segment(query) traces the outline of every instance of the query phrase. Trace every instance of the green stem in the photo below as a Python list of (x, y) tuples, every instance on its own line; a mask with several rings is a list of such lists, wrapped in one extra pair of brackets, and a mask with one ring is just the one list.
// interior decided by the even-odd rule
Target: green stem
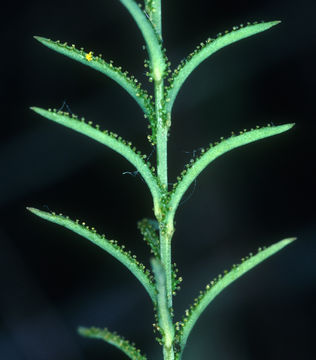
[(159, 326), (162, 330), (163, 334), (163, 344), (164, 360), (173, 359), (173, 349), (174, 331), (174, 327), (172, 322), (172, 318), (168, 304), (167, 294), (166, 289), (166, 273), (163, 265), (160, 261), (156, 259), (152, 259), (151, 263), (155, 277), (156, 283), (157, 295), (158, 317), (159, 322)]
[(164, 266), (166, 274), (166, 286), (168, 305), (169, 309), (173, 308), (172, 307), (172, 269), (171, 262), (172, 264), (171, 257), (171, 238), (165, 234), (165, 231), (160, 230), (160, 257), (161, 261)]
[(173, 347), (172, 347), (169, 349), (168, 349), (164, 347), (163, 351), (164, 359), (165, 360), (174, 360), (174, 354)]
[[(161, 114), (164, 90), (163, 87), (163, 81), (160, 79), (159, 81), (155, 81), (155, 97), (157, 124), (157, 172), (160, 183), (163, 188), (162, 193), (159, 212), (156, 216), (160, 224), (160, 259), (165, 269), (166, 279), (166, 292), (169, 311), (171, 311), (172, 305), (172, 279), (171, 256), (171, 240), (172, 232), (170, 233), (163, 219), (164, 210), (163, 207), (163, 199), (168, 189), (168, 178), (167, 155), (167, 141), (168, 129), (162, 118)], [(164, 359), (169, 359), (169, 356)], [(168, 352), (170, 352), (169, 348)]]
[(166, 125), (163, 121), (162, 114), (162, 105), (164, 93), (163, 80), (161, 79), (155, 82), (155, 107), (157, 122), (157, 169), (158, 177), (162, 185), (167, 191), (168, 185), (167, 157), (167, 143), (168, 129)]
[[(162, 81), (156, 85), (155, 89), (156, 97), (157, 131), (157, 169), (158, 177), (163, 188), (160, 204), (160, 210), (158, 219), (160, 223), (160, 258), (165, 270), (165, 288), (167, 304), (170, 318), (172, 318), (172, 281), (171, 240), (173, 233), (173, 222), (171, 224), (166, 223), (163, 218), (164, 211), (163, 206), (163, 199), (168, 190), (168, 178), (167, 155), (167, 144), (168, 128), (166, 124), (165, 125), (160, 114), (161, 112), (161, 104), (163, 97), (163, 86)], [(163, 348), (164, 360), (174, 360), (174, 355), (173, 346), (168, 345), (165, 343)], [(159, 313), (160, 309), (158, 309)]]
[(164, 122), (161, 114), (163, 98), (163, 81), (161, 80), (155, 82), (155, 99), (157, 123), (157, 172), (160, 183), (163, 188), (162, 193), (159, 212), (156, 216), (160, 224), (160, 254), (161, 260), (166, 272), (166, 280), (168, 304), (170, 309), (172, 306), (172, 284), (171, 261), (171, 239), (172, 233), (169, 232), (163, 219), (164, 210), (163, 207), (163, 199), (168, 189), (168, 178), (167, 155), (167, 145), (168, 127)]
[[(164, 99), (164, 88), (163, 75), (159, 68), (152, 67), (155, 87), (155, 108), (157, 123), (157, 130), (156, 134), (157, 146), (157, 173), (160, 185), (162, 186), (161, 192), (160, 205), (156, 212), (156, 216), (160, 226), (160, 258), (161, 264), (164, 270), (164, 282), (159, 284), (163, 289), (166, 303), (164, 307), (158, 304), (158, 316), (160, 319), (169, 318), (169, 326), (163, 329), (165, 333), (163, 348), (163, 354), (164, 360), (174, 360), (173, 339), (174, 333), (172, 321), (172, 277), (171, 244), (171, 240), (173, 233), (173, 223), (166, 223), (164, 218), (166, 210), (165, 207), (166, 196), (168, 193), (168, 174), (167, 153), (168, 125), (162, 115)], [(156, 0), (155, 3), (154, 21), (157, 33), (161, 38), (161, 0)]]

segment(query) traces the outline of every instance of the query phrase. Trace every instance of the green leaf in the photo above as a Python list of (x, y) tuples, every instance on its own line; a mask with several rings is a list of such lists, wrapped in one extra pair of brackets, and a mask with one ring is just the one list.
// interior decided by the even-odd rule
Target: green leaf
[[(139, 105), (147, 116), (150, 121), (154, 113), (154, 108), (149, 96), (146, 91), (141, 88), (141, 84), (132, 76), (128, 76), (128, 72), (123, 72), (121, 67), (114, 66), (112, 60), (108, 63), (103, 60), (101, 56), (95, 56), (90, 53), (86, 53), (83, 49), (79, 50), (75, 48), (75, 44), (70, 46), (66, 43), (62, 43), (59, 41), (55, 41), (42, 37), (34, 36), (34, 38), (49, 48), (96, 70), (104, 74), (119, 84), (130, 94)], [(91, 54), (91, 61), (86, 59)]]
[(83, 222), (79, 224), (79, 220), (73, 221), (61, 214), (57, 215), (56, 214), (43, 211), (30, 207), (26, 208), (34, 214), (44, 219), (64, 227), (76, 233), (90, 241), (107, 252), (128, 268), (129, 271), (139, 280), (146, 290), (155, 304), (156, 302), (156, 296), (155, 289), (150, 272), (145, 266), (136, 259), (136, 256), (124, 250), (124, 246), (118, 245), (117, 241), (106, 239), (104, 235), (99, 235), (94, 228), (90, 228)]
[(170, 211), (168, 216), (173, 217), (178, 206), (184, 194), (192, 183), (203, 170), (214, 160), (225, 153), (236, 148), (258, 140), (282, 133), (292, 128), (295, 124), (285, 124), (278, 126), (271, 126), (269, 125), (265, 127), (253, 129), (249, 131), (243, 130), (236, 136), (233, 132), (231, 137), (227, 139), (221, 138), (221, 142), (213, 144), (212, 143), (208, 149), (201, 149), (201, 155), (195, 161), (191, 162), (187, 165), (187, 169), (182, 172), (182, 178), (178, 177), (178, 183), (174, 185), (174, 189), (169, 204)]
[(189, 335), (196, 322), (202, 313), (218, 294), (222, 292), (226, 287), (260, 263), (279, 251), (297, 239), (295, 238), (287, 238), (264, 249), (259, 248), (257, 254), (254, 255), (251, 253), (246, 257), (242, 259), (242, 264), (234, 265), (230, 271), (225, 271), (224, 275), (220, 275), (207, 285), (204, 291), (201, 291), (199, 296), (194, 300), (194, 304), (185, 312), (185, 316), (181, 322), (176, 323), (176, 329), (178, 330), (177, 341), (181, 348), (181, 352), (176, 359), (180, 359)]
[(175, 70), (170, 80), (170, 87), (167, 93), (167, 110), (171, 112), (174, 101), (180, 89), (185, 81), (195, 68), (201, 63), (213, 54), (224, 47), (233, 43), (266, 30), (280, 23), (280, 21), (273, 21), (271, 22), (254, 23), (252, 24), (248, 23), (247, 26), (234, 27), (232, 31), (218, 34), (216, 38), (214, 39), (209, 38), (206, 42), (202, 43), (191, 53), (189, 55), (186, 60), (182, 61), (180, 65)]
[(125, 6), (132, 16), (137, 24), (145, 40), (150, 59), (151, 64), (152, 68), (152, 75), (156, 82), (161, 81), (164, 76), (164, 72), (166, 68), (166, 63), (159, 38), (158, 34), (155, 30), (152, 24), (141, 9), (137, 3), (133, 0), (120, 0), (123, 5)]
[(78, 330), (79, 334), (85, 337), (104, 340), (106, 342), (116, 347), (126, 354), (130, 359), (135, 360), (147, 360), (147, 356), (141, 355), (140, 351), (135, 346), (135, 344), (129, 342), (129, 341), (118, 335), (114, 332), (110, 332), (107, 328), (101, 329), (94, 327), (89, 328), (81, 327)]
[(42, 116), (59, 124), (63, 125), (89, 137), (107, 146), (121, 155), (125, 158), (134, 166), (144, 179), (148, 186), (155, 202), (159, 199), (160, 193), (156, 178), (152, 172), (152, 170), (144, 160), (146, 156), (136, 152), (136, 148), (132, 147), (131, 143), (124, 140), (116, 134), (106, 131), (100, 131), (97, 124), (94, 128), (91, 122), (86, 123), (84, 118), (79, 119), (75, 114), (71, 116), (67, 113), (61, 111), (51, 110), (47, 110), (33, 106), (31, 109)]

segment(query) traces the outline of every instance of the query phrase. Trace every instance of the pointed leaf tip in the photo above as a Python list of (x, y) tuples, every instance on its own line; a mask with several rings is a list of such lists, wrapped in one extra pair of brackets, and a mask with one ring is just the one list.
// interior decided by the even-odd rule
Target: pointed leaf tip
[(43, 115), (45, 111), (45, 110), (41, 108), (34, 106), (32, 106), (28, 108), (30, 109), (30, 110), (35, 112), (36, 113), (41, 114), (39, 115), (45, 116)]
[(44, 37), (38, 36), (37, 36), (33, 36), (34, 39), (40, 42), (44, 42), (50, 40)]
[(26, 209), (32, 213), (36, 214), (37, 212), (38, 214), (39, 210), (33, 207), (26, 207)]
[(288, 123), (290, 124), (286, 124), (288, 125), (288, 129), (294, 128), (293, 127), (297, 124), (295, 123)]
[(289, 244), (295, 241), (296, 239), (297, 241), (297, 237), (294, 237), (290, 238), (283, 240), (284, 242), (285, 243)]
[(77, 330), (80, 335), (83, 336), (88, 336), (90, 335), (90, 331), (89, 328), (88, 328), (81, 326), (77, 328)]

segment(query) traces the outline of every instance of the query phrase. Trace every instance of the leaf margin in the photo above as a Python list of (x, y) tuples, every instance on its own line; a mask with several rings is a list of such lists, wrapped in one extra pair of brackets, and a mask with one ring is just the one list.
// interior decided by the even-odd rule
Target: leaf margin
[(269, 124), (264, 127), (257, 127), (255, 129), (240, 131), (238, 135), (232, 132), (232, 134), (229, 138), (225, 139), (222, 137), (220, 142), (216, 142), (214, 147), (212, 143), (206, 150), (202, 149), (202, 154), (193, 162), (186, 165), (187, 169), (182, 172), (182, 177), (178, 175), (178, 183), (174, 184), (174, 187), (172, 191), (170, 200), (168, 205), (170, 210), (168, 214), (168, 218), (173, 218), (183, 196), (193, 182), (202, 171), (216, 159), (220, 156), (234, 149), (262, 139), (277, 135), (291, 129), (296, 124), (292, 123), (272, 126)]
[(122, 264), (136, 277), (146, 290), (155, 305), (156, 303), (156, 292), (154, 284), (151, 278), (150, 271), (142, 264), (136, 260), (136, 256), (125, 250), (125, 246), (121, 246), (117, 244), (117, 241), (106, 239), (104, 235), (99, 235), (94, 228), (90, 228), (83, 222), (80, 224), (79, 220), (74, 221), (69, 219), (69, 217), (62, 214), (57, 215), (56, 213), (52, 212), (52, 213), (44, 211), (31, 207), (27, 207), (27, 210), (39, 217), (68, 229), (93, 243), (111, 255)]
[(114, 346), (120, 350), (128, 356), (132, 360), (147, 360), (147, 357), (145, 355), (141, 355), (140, 350), (135, 347), (135, 344), (132, 343), (116, 333), (117, 332), (111, 332), (106, 328), (102, 329), (95, 327), (91, 327), (89, 328), (80, 326), (78, 329), (79, 334), (84, 337), (96, 339), (100, 339)]
[(97, 141), (110, 148), (122, 156), (134, 166), (141, 175), (148, 186), (153, 198), (155, 204), (157, 203), (160, 196), (160, 190), (155, 176), (153, 173), (152, 168), (148, 166), (149, 164), (144, 161), (145, 155), (140, 155), (136, 152), (136, 148), (132, 147), (131, 143), (122, 139), (115, 134), (107, 131), (100, 131), (99, 126), (93, 127), (91, 122), (86, 123), (84, 118), (79, 119), (78, 117), (74, 115), (70, 116), (69, 113), (49, 109), (47, 110), (37, 107), (31, 107), (30, 109), (43, 117), (76, 131)]
[(45, 46), (61, 54), (81, 63), (102, 73), (117, 83), (129, 93), (138, 104), (146, 115), (152, 126), (152, 119), (154, 112), (154, 108), (151, 99), (146, 90), (142, 89), (140, 84), (134, 76), (127, 76), (128, 72), (123, 72), (120, 66), (114, 66), (112, 60), (108, 63), (99, 56), (92, 56), (92, 59), (88, 61), (86, 57), (89, 53), (84, 52), (83, 48), (79, 50), (73, 45), (69, 46), (66, 42), (62, 44), (59, 40), (55, 41), (41, 36), (34, 36), (35, 39)]
[[(205, 42), (201, 42), (195, 50), (189, 54), (187, 58), (178, 65), (169, 80), (170, 84), (169, 88), (166, 93), (166, 101), (167, 111), (171, 113), (175, 99), (183, 84), (189, 76), (201, 63), (209, 58), (213, 54), (223, 48), (233, 43), (266, 30), (282, 22), (277, 20), (278, 21), (248, 23), (239, 27), (235, 26), (231, 31), (228, 30), (223, 33), (219, 33), (215, 39), (209, 38)], [(242, 36), (238, 37), (238, 35), (244, 35)]]
[(180, 360), (188, 338), (195, 324), (203, 312), (214, 299), (218, 295), (228, 286), (233, 282), (268, 258), (281, 250), (288, 245), (298, 239), (294, 237), (284, 239), (265, 248), (259, 248), (257, 254), (253, 255), (251, 252), (248, 257), (242, 258), (242, 263), (238, 265), (234, 265), (230, 271), (224, 272), (224, 275), (220, 275), (209, 284), (205, 288), (195, 300), (195, 304), (188, 309), (190, 310), (186, 310), (186, 314), (181, 323), (176, 323), (177, 334), (176, 338), (181, 350), (175, 360)]

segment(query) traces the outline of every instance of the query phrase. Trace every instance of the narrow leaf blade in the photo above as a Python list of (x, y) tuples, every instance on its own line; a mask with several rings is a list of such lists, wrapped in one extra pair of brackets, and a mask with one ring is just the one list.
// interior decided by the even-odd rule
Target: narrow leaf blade
[(272, 136), (285, 132), (292, 128), (295, 124), (285, 124), (278, 126), (268, 126), (247, 131), (243, 131), (238, 135), (232, 134), (232, 136), (226, 139), (221, 140), (221, 142), (217, 143), (213, 146), (212, 143), (209, 148), (205, 150), (203, 148), (201, 155), (197, 158), (195, 162), (188, 164), (188, 167), (183, 176), (175, 186), (171, 197), (170, 204), (171, 210), (169, 216), (173, 216), (184, 194), (192, 183), (203, 170), (213, 161), (220, 156), (229, 151), (244, 145)]
[(134, 19), (138, 26), (145, 40), (147, 47), (149, 55), (153, 73), (153, 78), (157, 81), (161, 81), (164, 76), (164, 72), (166, 68), (166, 63), (158, 33), (155, 30), (152, 24), (141, 9), (137, 3), (133, 0), (120, 0), (121, 2), (127, 9)]
[(114, 66), (112, 62), (106, 62), (99, 56), (94, 56), (90, 53), (86, 53), (85, 51), (76, 49), (74, 45), (70, 46), (65, 43), (64, 44), (58, 41), (54, 41), (40, 36), (34, 36), (34, 38), (44, 45), (51, 49), (68, 57), (94, 69), (104, 74), (113, 80), (125, 89), (134, 99), (139, 105), (150, 120), (152, 118), (152, 114), (154, 110), (150, 98), (145, 90), (141, 88), (141, 84), (134, 78), (127, 75), (127, 72), (122, 71), (121, 67)]
[(262, 250), (259, 247), (257, 254), (250, 254), (250, 256), (243, 259), (242, 263), (238, 265), (234, 265), (230, 271), (220, 275), (209, 284), (206, 287), (195, 300), (195, 302), (186, 312), (186, 314), (181, 324), (177, 323), (176, 325), (179, 331), (177, 339), (181, 348), (181, 352), (183, 351), (187, 341), (187, 339), (194, 325), (208, 305), (213, 301), (215, 297), (219, 294), (229, 285), (240, 277), (265, 260), (293, 242), (297, 238), (287, 238), (276, 243)]
[(266, 22), (250, 24), (239, 28), (234, 27), (232, 31), (228, 31), (223, 34), (218, 34), (216, 39), (209, 38), (205, 43), (201, 43), (188, 57), (185, 61), (184, 61), (176, 68), (170, 81), (171, 84), (169, 89), (167, 98), (169, 99), (167, 105), (168, 111), (171, 111), (173, 104), (178, 93), (183, 84), (188, 77), (198, 66), (201, 63), (217, 51), (233, 43), (256, 34), (269, 29), (274, 26), (280, 23), (280, 21), (274, 21), (270, 22)]
[(155, 288), (149, 270), (135, 258), (137, 257), (132, 255), (126, 251), (114, 240), (107, 240), (104, 235), (99, 235), (94, 228), (90, 228), (84, 223), (79, 224), (79, 220), (73, 221), (61, 214), (59, 215), (43, 211), (28, 206), (29, 211), (43, 219), (59, 225), (70, 230), (75, 233), (87, 239), (107, 252), (120, 262), (139, 280), (146, 290), (155, 304), (156, 300)]
[(105, 145), (118, 153), (129, 161), (134, 166), (144, 179), (150, 190), (154, 199), (159, 199), (159, 188), (156, 179), (151, 170), (144, 160), (145, 156), (137, 153), (130, 143), (122, 139), (115, 134), (107, 131), (100, 131), (100, 130), (97, 124), (94, 128), (90, 122), (86, 123), (84, 119), (78, 119), (78, 117), (74, 115), (71, 116), (66, 112), (46, 110), (38, 107), (31, 107), (31, 110), (48, 119), (74, 130), (95, 140)]
[(118, 335), (114, 332), (110, 332), (107, 328), (102, 329), (94, 327), (88, 328), (84, 327), (80, 327), (78, 330), (79, 334), (87, 338), (100, 339), (114, 346), (119, 349), (124, 353), (132, 360), (147, 360), (147, 356), (141, 355), (140, 350), (136, 348), (134, 344), (129, 342), (129, 341)]

